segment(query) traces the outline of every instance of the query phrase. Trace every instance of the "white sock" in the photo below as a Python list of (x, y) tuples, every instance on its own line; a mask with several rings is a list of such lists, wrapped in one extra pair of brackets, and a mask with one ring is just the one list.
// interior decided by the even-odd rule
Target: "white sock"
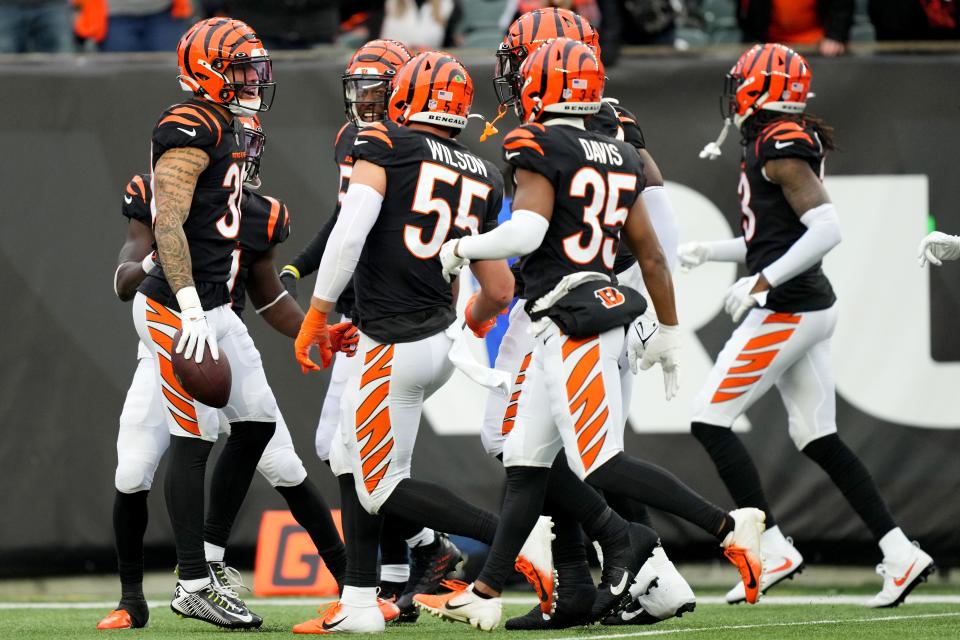
[(340, 599), (341, 604), (358, 607), (377, 607), (377, 587), (372, 587), (360, 588), (362, 587), (345, 586)]
[(410, 549), (411, 549), (432, 544), (435, 540), (435, 534), (433, 530), (428, 528), (423, 528), (419, 533), (412, 537), (405, 540)]
[(380, 571), (380, 581), (401, 583), (409, 581), (410, 571), (409, 564), (390, 564), (388, 565), (382, 565)]
[(203, 578), (199, 579), (188, 580), (180, 579), (179, 584), (187, 591), (191, 593), (196, 593), (210, 584), (210, 578)]
[(891, 530), (879, 540), (879, 546), (882, 552), (884, 559), (898, 559), (907, 553), (912, 546), (910, 541), (899, 527)]
[(204, 553), (206, 562), (224, 562), (225, 548), (204, 541)]

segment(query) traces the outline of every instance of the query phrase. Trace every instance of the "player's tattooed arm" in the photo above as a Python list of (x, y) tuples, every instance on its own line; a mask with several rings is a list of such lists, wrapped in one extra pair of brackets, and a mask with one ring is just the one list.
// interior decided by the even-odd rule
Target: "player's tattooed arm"
[(145, 224), (132, 218), (127, 227), (127, 235), (118, 257), (118, 268), (115, 275), (115, 290), (120, 300), (129, 301), (134, 297), (137, 288), (147, 275), (145, 259), (152, 251), (152, 246), (154, 239), (151, 229)]
[(154, 169), (154, 194), (156, 210), (154, 233), (160, 260), (168, 283), (174, 293), (185, 287), (194, 286), (190, 253), (183, 225), (189, 214), (198, 178), (209, 164), (209, 156), (200, 149), (184, 147), (171, 149), (165, 152), (158, 161)]
[(642, 198), (638, 197), (631, 208), (621, 232), (623, 240), (637, 259), (641, 269), (644, 281), (660, 322), (665, 325), (674, 326), (678, 324), (673, 283), (666, 258), (650, 220)]
[(781, 186), (784, 196), (798, 217), (802, 216), (811, 209), (830, 202), (829, 196), (822, 182), (806, 161), (796, 158), (784, 158), (767, 161), (764, 165), (764, 173), (768, 180)]
[(246, 282), (249, 297), (258, 314), (277, 331), (291, 338), (296, 338), (304, 317), (304, 312), (291, 296), (287, 295), (276, 271), (275, 259), (275, 249), (272, 248), (250, 265)]

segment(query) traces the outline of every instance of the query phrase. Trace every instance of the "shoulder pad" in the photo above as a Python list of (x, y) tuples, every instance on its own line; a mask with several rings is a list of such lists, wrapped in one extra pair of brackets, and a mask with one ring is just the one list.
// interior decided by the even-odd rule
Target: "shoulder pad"
[(818, 137), (813, 129), (792, 121), (773, 122), (761, 131), (756, 141), (756, 154), (761, 163), (768, 160), (793, 157), (808, 160), (818, 160), (822, 154), (822, 146)]
[(391, 160), (397, 156), (397, 142), (403, 135), (400, 126), (392, 122), (388, 121), (373, 124), (358, 129), (351, 153), (356, 161), (362, 159), (383, 166), (390, 164)]
[(152, 215), (150, 209), (150, 202), (152, 198), (150, 190), (150, 174), (138, 174), (133, 176), (126, 186), (124, 196), (124, 204), (122, 210), (123, 215), (129, 219), (136, 220), (149, 226), (152, 224)]
[(637, 118), (629, 111), (618, 104), (613, 107), (616, 113), (620, 132), (622, 132), (622, 139), (619, 134), (617, 139), (621, 139), (638, 149), (645, 149), (645, 140)]
[(158, 122), (154, 131), (154, 140), (167, 148), (184, 147), (209, 147), (219, 145), (224, 133), (223, 128), (215, 112), (209, 107), (191, 103), (173, 105), (165, 111)]
[(290, 216), (286, 204), (278, 199), (269, 196), (265, 196), (266, 200), (270, 202), (270, 213), (268, 221), (268, 237), (271, 244), (279, 244), (285, 241), (290, 235)]

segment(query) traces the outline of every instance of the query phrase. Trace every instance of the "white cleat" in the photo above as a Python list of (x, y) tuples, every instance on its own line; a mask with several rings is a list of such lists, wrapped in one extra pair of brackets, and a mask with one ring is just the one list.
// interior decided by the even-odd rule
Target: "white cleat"
[[(790, 538), (784, 537), (778, 526), (765, 530), (761, 537), (761, 553), (763, 558), (764, 568), (760, 581), (760, 593), (764, 594), (771, 588), (786, 579), (791, 579), (803, 571), (804, 565), (803, 557), (794, 546)], [(726, 594), (725, 599), (728, 604), (739, 604), (746, 600), (743, 582), (739, 582)]]
[(745, 601), (754, 605), (760, 598), (760, 580), (763, 570), (763, 564), (761, 546), (761, 538), (765, 528), (765, 512), (755, 508), (741, 508), (729, 512), (728, 516), (734, 519), (734, 530), (727, 534), (721, 545), (728, 560), (735, 565), (740, 573), (745, 592)]
[(448, 593), (436, 595), (419, 594), (414, 596), (414, 602), (417, 607), (437, 617), (453, 622), (462, 622), (482, 631), (491, 631), (499, 625), (502, 613), (502, 601), (501, 597), (489, 598), (482, 598), (474, 593), (472, 584), (468, 585), (460, 581), (446, 580), (442, 585), (453, 590)]
[[(651, 571), (654, 577), (645, 593), (640, 592), (634, 598), (646, 613), (658, 621), (669, 619), (694, 610), (697, 598), (690, 586), (667, 556), (661, 546), (654, 548), (651, 558), (642, 567), (634, 584), (642, 584), (645, 571)], [(633, 587), (630, 594), (633, 595)]]
[(515, 563), (515, 569), (524, 576), (536, 591), (540, 604), (541, 612), (548, 616), (554, 614), (556, 610), (558, 579), (553, 565), (552, 552), (552, 542), (556, 537), (552, 530), (553, 525), (551, 517), (540, 516), (520, 551)]
[(352, 633), (356, 634), (383, 633), (385, 629), (384, 617), (380, 609), (377, 605), (362, 607), (344, 604), (340, 602), (333, 602), (318, 611), (321, 616), (293, 626), (292, 632), (296, 634), (314, 634), (323, 635), (337, 633)]
[(909, 593), (927, 579), (929, 575), (935, 571), (935, 566), (930, 555), (925, 552), (914, 542), (904, 556), (896, 559), (885, 557), (882, 563), (877, 566), (877, 573), (883, 577), (883, 586), (881, 591), (867, 602), (866, 606), (872, 608), (880, 608), (895, 607), (902, 603)]

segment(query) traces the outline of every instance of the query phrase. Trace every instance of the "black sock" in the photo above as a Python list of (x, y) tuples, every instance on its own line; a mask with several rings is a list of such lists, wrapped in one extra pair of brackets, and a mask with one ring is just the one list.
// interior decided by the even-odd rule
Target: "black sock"
[(282, 495), (295, 519), (309, 534), (321, 557), (338, 584), (342, 584), (346, 566), (346, 551), (330, 512), (330, 508), (312, 482), (308, 478), (299, 484), (291, 487), (276, 487), (277, 491)]
[(401, 517), (430, 528), (450, 534), (466, 536), (487, 544), (491, 544), (497, 531), (498, 517), (492, 513), (474, 506), (464, 500), (445, 487), (427, 482), (408, 478), (401, 481), (380, 509), (383, 515)]
[(623, 518), (628, 521), (642, 524), (653, 529), (653, 524), (645, 504), (633, 498), (614, 492), (604, 492), (604, 497), (608, 505)]
[(867, 526), (877, 541), (896, 526), (888, 506), (880, 494), (869, 472), (860, 460), (836, 434), (831, 434), (812, 441), (801, 451), (814, 461), (826, 472)]
[(143, 551), (143, 540), (148, 521), (148, 512), (147, 501), (149, 490), (130, 493), (116, 492), (113, 509), (113, 523), (117, 555), (118, 571), (121, 583), (121, 601), (145, 600), (142, 588), (144, 568)]
[(593, 580), (590, 573), (587, 555), (579, 523), (564, 517), (553, 517), (554, 524), (553, 529), (555, 536), (552, 546), (554, 566), (557, 572), (559, 584), (558, 597), (573, 596), (581, 585), (594, 586)]
[(476, 582), (482, 582), (497, 592), (502, 591), (504, 583), (513, 571), (517, 556), (541, 513), (551, 470), (547, 468), (529, 467), (508, 467), (505, 497), (502, 505), (500, 523), (486, 561)]
[(406, 537), (411, 537), (418, 532), (419, 528), (408, 536), (404, 536), (405, 532), (414, 525), (408, 527), (404, 519), (393, 516), (384, 516), (380, 537), (380, 557), (382, 565), (404, 565), (409, 563), (408, 546), (406, 542)]
[(203, 545), (205, 472), (207, 459), (214, 444), (200, 439), (174, 436), (170, 438), (169, 455), (169, 465), (165, 480), (165, 497), (173, 531), (177, 555), (179, 578), (186, 580), (202, 579), (208, 577)]
[(353, 587), (377, 587), (379, 574), (377, 560), (377, 549), (379, 542), (382, 519), (379, 515), (371, 515), (362, 507), (357, 496), (352, 474), (345, 474), (338, 477), (341, 495), (341, 518), (346, 542), (347, 560), (344, 584)]
[(671, 513), (689, 521), (714, 536), (719, 536), (724, 527), (726, 512), (707, 501), (668, 471), (650, 463), (632, 458), (623, 453), (619, 453), (592, 473), (588, 480), (590, 484), (607, 492), (618, 492), (658, 509)]
[(275, 430), (275, 422), (237, 422), (231, 424), (231, 433), (214, 469), (210, 493), (210, 506), (204, 529), (204, 541), (222, 547), (226, 547), (234, 521), (248, 491), (258, 463)]
[(777, 525), (776, 520), (768, 504), (758, 472), (750, 456), (739, 437), (729, 428), (694, 422), (691, 426), (692, 434), (701, 444), (711, 458), (723, 482), (738, 508), (755, 507), (766, 513), (766, 525), (768, 529)]

